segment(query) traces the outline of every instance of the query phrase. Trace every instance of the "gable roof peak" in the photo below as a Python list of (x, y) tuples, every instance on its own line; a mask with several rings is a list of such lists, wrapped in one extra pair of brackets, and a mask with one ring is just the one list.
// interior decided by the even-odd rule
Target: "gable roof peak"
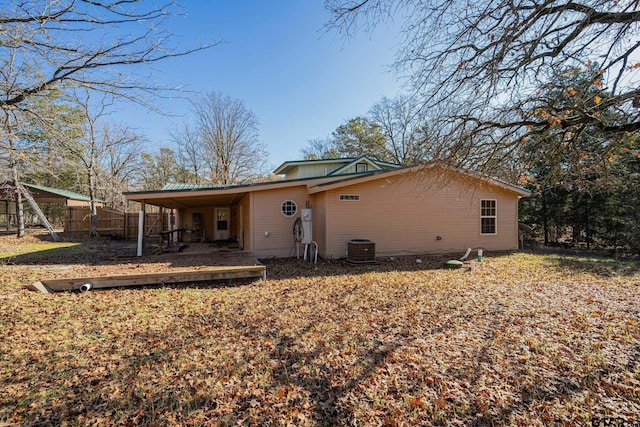
[(278, 175), (287, 173), (292, 167), (308, 164), (334, 163), (345, 163), (350, 162), (354, 160), (354, 158), (333, 158), (329, 159), (321, 159), (299, 160), (295, 160), (285, 161), (272, 172), (277, 175)]
[[(400, 167), (403, 165), (374, 159), (364, 154), (356, 157), (347, 157), (323, 159), (297, 160), (285, 161), (272, 172), (277, 175), (285, 174), (295, 167), (298, 166), (313, 164), (332, 163), (342, 163), (345, 165), (352, 164), (363, 161), (363, 160), (378, 168), (382, 169), (385, 167)], [(345, 166), (341, 166), (340, 169), (341, 169)]]

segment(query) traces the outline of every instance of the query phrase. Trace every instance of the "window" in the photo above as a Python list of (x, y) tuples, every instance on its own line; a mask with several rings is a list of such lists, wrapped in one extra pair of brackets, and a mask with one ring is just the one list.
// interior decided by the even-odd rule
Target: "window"
[(497, 213), (496, 200), (481, 200), (481, 234), (497, 234)]
[(354, 194), (340, 194), (339, 196), (339, 200), (342, 201), (359, 201), (360, 199), (360, 195)]
[(356, 173), (365, 172), (369, 171), (368, 170), (368, 164), (366, 163), (357, 163), (356, 166)]
[(222, 209), (216, 209), (217, 213), (216, 229), (219, 231), (226, 231), (228, 228), (228, 219), (227, 217), (228, 213), (226, 210)]
[(295, 202), (288, 200), (282, 203), (281, 208), (283, 215), (290, 217), (295, 215), (297, 211), (297, 207), (295, 203)]

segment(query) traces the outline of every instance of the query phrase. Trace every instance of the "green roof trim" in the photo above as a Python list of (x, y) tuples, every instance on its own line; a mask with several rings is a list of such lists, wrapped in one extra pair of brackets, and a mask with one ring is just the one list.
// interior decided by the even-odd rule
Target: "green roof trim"
[(218, 189), (222, 189), (226, 188), (225, 186), (210, 184), (205, 184), (183, 183), (170, 183), (163, 186), (160, 191), (182, 191), (195, 190)]
[(352, 163), (364, 159), (379, 167), (383, 168), (384, 166), (391, 167), (401, 167), (403, 165), (377, 160), (364, 155), (356, 157), (333, 158), (327, 159), (297, 160), (283, 162), (279, 167), (274, 170), (274, 174), (284, 174), (288, 172), (288, 170), (296, 166), (309, 165), (307, 164), (330, 163), (345, 163), (337, 169), (342, 169)]
[[(261, 187), (272, 185), (289, 185), (298, 182), (302, 183), (305, 182), (327, 179), (327, 176), (319, 176), (317, 177), (311, 177), (291, 179), (281, 179), (273, 181), (266, 181), (257, 183), (235, 184), (218, 186), (211, 184), (168, 184), (159, 190), (149, 190), (127, 191), (122, 193), (125, 195), (152, 194), (167, 193), (185, 191), (195, 191), (193, 192), (212, 190), (228, 190), (254, 188), (259, 191)], [(369, 172), (365, 173), (352, 173), (341, 175), (339, 177), (359, 177), (373, 172)], [(166, 187), (176, 185), (178, 189), (171, 188), (167, 189)], [(206, 187), (197, 187), (191, 188), (192, 185), (204, 186)], [(331, 182), (338, 182), (336, 180)]]
[[(90, 197), (72, 191), (61, 189), (43, 186), (36, 185), (34, 184), (22, 183), (23, 186), (33, 189), (47, 192), (58, 195), (65, 198), (73, 200), (83, 201), (90, 202)], [(104, 202), (101, 200), (95, 200), (99, 202)]]
[[(352, 161), (342, 166), (327, 174), (327, 176), (332, 176), (341, 175), (343, 171), (362, 162), (365, 162), (370, 165), (374, 166), (377, 170), (381, 170), (385, 169), (379, 162), (364, 155), (360, 156)], [(364, 172), (359, 172), (362, 173)]]

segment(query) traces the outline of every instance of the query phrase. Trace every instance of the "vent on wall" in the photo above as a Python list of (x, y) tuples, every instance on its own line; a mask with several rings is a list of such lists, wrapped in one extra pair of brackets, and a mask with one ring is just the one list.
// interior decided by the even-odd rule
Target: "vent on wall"
[(340, 194), (339, 196), (339, 200), (342, 201), (359, 201), (360, 199), (360, 195), (354, 194)]
[(360, 239), (353, 239), (348, 242), (347, 255), (347, 261), (353, 263), (375, 263), (375, 243), (370, 240)]

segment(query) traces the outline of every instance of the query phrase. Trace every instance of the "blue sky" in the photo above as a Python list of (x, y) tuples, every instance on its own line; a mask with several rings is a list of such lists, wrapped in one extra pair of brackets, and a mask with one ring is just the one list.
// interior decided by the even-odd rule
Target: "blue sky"
[[(240, 100), (257, 115), (260, 123), (260, 140), (270, 153), (270, 163), (275, 167), (284, 161), (299, 158), (300, 149), (308, 140), (326, 136), (347, 120), (366, 113), (370, 107), (384, 96), (393, 97), (399, 92), (400, 84), (389, 67), (394, 57), (397, 35), (392, 29), (380, 27), (372, 34), (360, 33), (355, 38), (345, 39), (334, 31), (327, 32), (324, 26), (330, 19), (322, 0), (252, 1), (190, 1), (184, 5), (187, 16), (168, 21), (168, 28), (177, 35), (182, 46), (191, 46), (223, 39), (224, 43), (202, 52), (156, 64), (153, 75), (156, 84), (184, 87), (195, 94), (216, 91)], [(188, 102), (177, 100), (156, 100), (157, 106), (173, 117), (160, 116), (133, 104), (111, 118), (122, 121), (137, 129), (149, 139), (149, 150), (164, 145), (171, 146), (169, 134), (180, 123), (191, 120)]]

